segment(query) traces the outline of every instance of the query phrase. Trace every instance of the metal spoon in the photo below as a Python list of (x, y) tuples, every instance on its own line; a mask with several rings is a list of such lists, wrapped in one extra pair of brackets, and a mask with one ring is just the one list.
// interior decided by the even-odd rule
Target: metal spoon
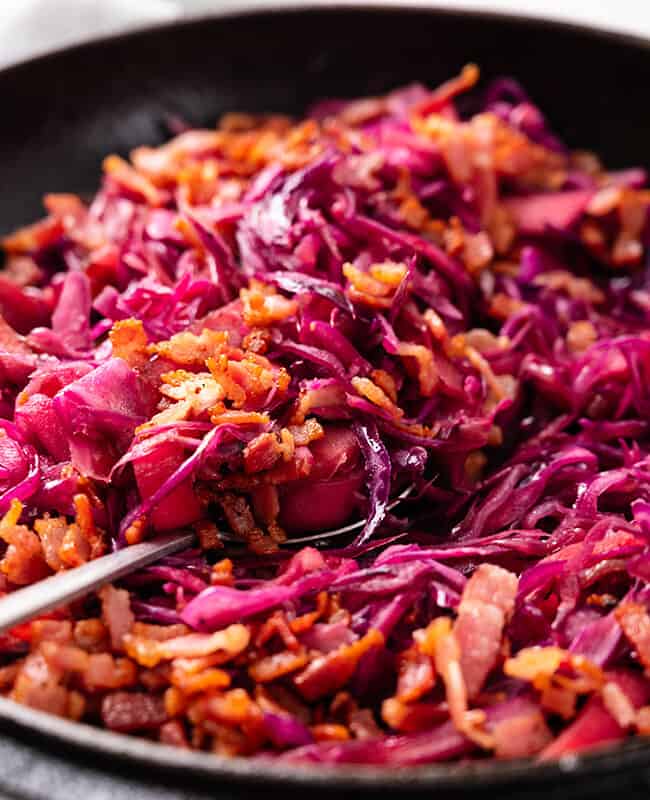
[[(57, 574), (7, 595), (0, 600), (0, 633), (4, 633), (19, 624), (78, 599), (102, 586), (152, 563), (164, 557), (191, 547), (197, 542), (194, 533), (181, 532), (161, 535), (152, 540), (129, 546), (89, 562), (79, 567)], [(366, 520), (362, 519), (346, 526), (314, 535), (288, 540), (283, 544), (290, 545), (321, 541), (355, 531), (363, 527)], [(413, 486), (408, 486), (387, 508), (392, 509), (411, 493)], [(241, 543), (241, 539), (222, 533), (223, 541)]]

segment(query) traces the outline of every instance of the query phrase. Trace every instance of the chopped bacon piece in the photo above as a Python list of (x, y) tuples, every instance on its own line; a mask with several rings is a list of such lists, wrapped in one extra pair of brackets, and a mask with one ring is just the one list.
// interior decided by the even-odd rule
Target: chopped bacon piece
[(438, 723), (445, 721), (448, 717), (449, 712), (446, 704), (427, 702), (405, 703), (396, 698), (387, 698), (382, 705), (382, 718), (387, 725), (394, 730), (404, 733), (410, 733), (425, 730), (429, 730)]
[(49, 665), (62, 672), (83, 672), (88, 668), (89, 662), (89, 656), (87, 652), (78, 647), (71, 645), (62, 645), (52, 641), (44, 641), (41, 646), (41, 651)]
[(44, 557), (48, 565), (52, 570), (58, 571), (66, 567), (59, 554), (67, 531), (68, 525), (64, 517), (50, 517), (46, 514), (43, 518), (35, 520), (34, 525), (34, 530), (39, 537), (41, 541)]
[(310, 729), (315, 741), (346, 741), (350, 739), (350, 732), (343, 725), (328, 723), (326, 724), (320, 724), (312, 726)]
[(231, 530), (238, 536), (248, 543), (249, 547), (256, 552), (266, 552), (274, 550), (278, 547), (273, 540), (265, 536), (262, 530), (257, 526), (250, 506), (244, 497), (229, 493), (223, 493), (218, 499)]
[(310, 702), (332, 693), (345, 685), (352, 676), (362, 655), (372, 648), (383, 646), (384, 636), (378, 631), (371, 629), (365, 636), (349, 645), (345, 645), (330, 653), (315, 658), (306, 668), (293, 679), (294, 684), (302, 696)]
[(418, 700), (433, 688), (435, 681), (435, 672), (432, 660), (428, 655), (409, 650), (402, 656), (399, 673), (396, 696), (401, 703), (408, 703)]
[[(594, 695), (587, 702), (574, 721), (541, 752), (541, 760), (555, 759), (567, 754), (573, 754), (614, 743), (624, 738), (627, 733), (606, 708), (601, 697)], [(623, 670), (615, 670), (607, 674), (608, 680), (616, 682), (635, 708), (640, 708), (648, 699), (648, 684), (636, 674)]]
[(282, 641), (287, 649), (294, 651), (298, 650), (300, 646), (287, 620), (284, 612), (278, 610), (271, 615), (261, 626), (255, 638), (255, 646), (259, 648), (264, 646), (271, 638), (277, 635)]
[(635, 723), (637, 714), (633, 704), (620, 686), (615, 681), (609, 681), (603, 687), (601, 693), (603, 704), (606, 709), (617, 722), (621, 728), (629, 728)]
[(251, 327), (265, 327), (284, 320), (295, 315), (299, 304), (294, 300), (289, 300), (281, 295), (272, 287), (252, 279), (248, 289), (241, 289), (240, 296), (243, 302), (243, 313), (244, 321)]
[(54, 642), (60, 644), (66, 644), (71, 642), (73, 637), (72, 632), (72, 623), (68, 620), (39, 619), (35, 620), (31, 623), (31, 641), (35, 646), (43, 642)]
[(65, 716), (68, 705), (68, 693), (65, 687), (60, 684), (61, 673), (49, 665), (42, 653), (36, 652), (29, 655), (22, 664), (10, 695), (17, 702), (60, 716)]
[(382, 409), (391, 417), (398, 419), (404, 416), (404, 411), (393, 403), (393, 402), (380, 387), (368, 378), (356, 377), (352, 377), (351, 383), (359, 395), (365, 398), (375, 405)]
[(135, 685), (137, 678), (137, 669), (134, 663), (124, 658), (114, 659), (109, 653), (95, 653), (88, 656), (88, 665), (83, 675), (84, 683), (89, 691), (121, 688)]
[(102, 607), (102, 618), (108, 629), (110, 636), (112, 649), (117, 652), (122, 652), (124, 648), (123, 643), (124, 636), (131, 631), (135, 618), (130, 606), (130, 596), (128, 590), (118, 589), (111, 585), (106, 585), (99, 591)]
[(196, 673), (187, 671), (179, 667), (174, 667), (171, 672), (171, 680), (172, 684), (186, 695), (225, 689), (229, 687), (231, 683), (231, 679), (229, 674), (223, 670), (214, 668), (209, 668)]
[(131, 634), (140, 637), (160, 641), (164, 641), (177, 638), (189, 634), (191, 630), (185, 625), (180, 623), (169, 625), (148, 624), (139, 621), (135, 621), (132, 627)]
[(101, 710), (102, 720), (108, 729), (124, 733), (157, 729), (167, 721), (167, 716), (162, 698), (138, 692), (115, 692), (107, 695), (102, 701)]
[(513, 611), (517, 588), (517, 579), (514, 574), (494, 565), (481, 564), (468, 582), (463, 592), (458, 612), (458, 617), (454, 625), (454, 633), (460, 649), (460, 661), (469, 699), (475, 697), (481, 689), (488, 675), (496, 664), (501, 646), (501, 639), (505, 625)]
[(615, 611), (615, 615), (626, 637), (637, 651), (638, 658), (646, 669), (650, 671), (650, 616), (644, 606), (631, 603), (622, 603)]
[(572, 299), (595, 305), (601, 305), (606, 299), (604, 294), (589, 278), (579, 278), (567, 271), (563, 270), (554, 270), (542, 273), (534, 278), (535, 285), (544, 287), (554, 291), (565, 291)]
[(588, 320), (579, 320), (571, 324), (568, 330), (566, 339), (569, 350), (575, 354), (581, 354), (597, 341), (598, 335), (593, 323)]
[(245, 471), (249, 474), (269, 469), (275, 465), (282, 457), (283, 451), (277, 436), (275, 433), (266, 432), (260, 434), (250, 442), (246, 446), (243, 454)]
[(64, 233), (63, 219), (55, 216), (49, 216), (42, 220), (17, 230), (11, 234), (2, 238), (0, 244), (7, 253), (16, 254), (31, 253), (56, 242)]
[(0, 569), (13, 584), (25, 585), (39, 581), (50, 573), (50, 569), (45, 559), (41, 542), (38, 536), (25, 525), (3, 525), (0, 529), (0, 536), (8, 545), (6, 552), (0, 563)]
[(143, 367), (149, 359), (149, 353), (147, 347), (147, 336), (142, 321), (131, 318), (115, 322), (109, 333), (113, 356), (124, 359), (132, 367), (137, 369)]
[(248, 646), (250, 639), (250, 632), (246, 626), (239, 624), (233, 624), (223, 630), (210, 634), (193, 633), (175, 638), (162, 641), (129, 634), (124, 637), (124, 644), (128, 655), (142, 665), (148, 667), (156, 666), (160, 661), (169, 660), (180, 657), (192, 658), (199, 657), (219, 652), (221, 663), (229, 661), (241, 652)]
[(82, 619), (75, 623), (73, 634), (74, 641), (80, 647), (90, 652), (97, 652), (106, 644), (107, 632), (105, 625), (100, 619), (94, 618)]
[(137, 171), (126, 162), (118, 156), (113, 155), (107, 157), (104, 161), (103, 166), (104, 170), (110, 177), (129, 191), (142, 198), (153, 207), (162, 206), (165, 202), (165, 195), (158, 190), (145, 176)]
[(266, 683), (277, 679), (283, 676), (291, 673), (305, 666), (309, 661), (309, 657), (306, 651), (302, 650), (294, 651), (286, 650), (261, 658), (249, 667), (249, 674), (254, 681), (258, 683)]

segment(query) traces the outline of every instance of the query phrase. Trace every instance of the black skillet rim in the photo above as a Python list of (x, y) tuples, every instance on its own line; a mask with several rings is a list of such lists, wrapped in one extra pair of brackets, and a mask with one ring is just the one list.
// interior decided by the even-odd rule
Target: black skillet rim
[[(0, 721), (19, 734), (32, 732), (40, 737), (51, 738), (76, 750), (118, 759), (126, 765), (155, 767), (170, 774), (190, 773), (204, 780), (229, 779), (240, 783), (266, 781), (296, 788), (411, 790), (441, 789), (456, 790), (536, 784), (540, 788), (544, 785), (608, 775), (650, 765), (650, 743), (639, 738), (581, 755), (566, 756), (555, 762), (536, 762), (528, 760), (501, 762), (491, 760), (416, 766), (396, 770), (379, 766), (285, 764), (248, 758), (229, 758), (197, 751), (188, 751), (70, 721), (16, 703), (0, 696)], [(359, 0), (325, 5), (311, 0), (297, 7), (285, 1), (254, 8), (238, 7), (135, 28), (129, 31), (94, 38), (24, 60), (0, 70), (0, 77), (19, 74), (22, 69), (36, 67), (46, 70), (49, 63), (69, 53), (82, 55), (85, 51), (119, 42), (127, 43), (160, 31), (198, 27), (206, 23), (252, 16), (268, 16), (277, 13), (303, 17), (311, 12), (339, 14), (365, 12), (370, 13), (430, 14), (451, 19), (483, 19), (540, 31), (574, 33), (582, 37), (621, 44), (650, 52), (650, 39), (638, 35), (549, 18), (482, 10), (441, 8), (435, 4), (401, 5), (395, 0)]]

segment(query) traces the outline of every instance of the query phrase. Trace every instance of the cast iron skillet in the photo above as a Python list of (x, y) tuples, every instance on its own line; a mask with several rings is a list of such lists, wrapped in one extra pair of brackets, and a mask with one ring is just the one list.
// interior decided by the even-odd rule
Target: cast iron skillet
[[(355, 7), (284, 10), (228, 15), (153, 28), (76, 47), (0, 72), (0, 233), (39, 217), (41, 195), (47, 191), (93, 192), (102, 158), (109, 152), (125, 153), (135, 145), (164, 141), (169, 115), (178, 115), (194, 125), (210, 125), (227, 110), (299, 112), (317, 97), (371, 95), (417, 79), (434, 85), (452, 75), (470, 59), (480, 64), (486, 78), (504, 74), (517, 75), (569, 144), (597, 150), (609, 166), (650, 165), (650, 110), (647, 93), (650, 82), (650, 42), (567, 25), (491, 14), (361, 5)], [(289, 796), (308, 790), (318, 796), (338, 792), (443, 792), (444, 796), (525, 794), (529, 799), (559, 790), (561, 798), (603, 796), (608, 789), (633, 794), (645, 785), (650, 746), (638, 740), (602, 753), (551, 764), (477, 762), (473, 764), (399, 769), (288, 767), (252, 760), (224, 760), (215, 756), (171, 749), (74, 724), (0, 700), (0, 723), (8, 738), (0, 739), (0, 789), (28, 797), (146, 797), (155, 782), (157, 797), (253, 796), (274, 787)]]

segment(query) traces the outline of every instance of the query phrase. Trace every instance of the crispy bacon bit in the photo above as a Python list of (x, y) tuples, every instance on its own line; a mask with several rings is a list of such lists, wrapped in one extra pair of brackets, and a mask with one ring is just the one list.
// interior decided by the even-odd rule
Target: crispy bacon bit
[(89, 652), (96, 652), (104, 648), (106, 644), (107, 636), (108, 632), (102, 620), (93, 618), (79, 620), (74, 626), (73, 637), (76, 644)]
[(84, 682), (88, 691), (110, 690), (133, 686), (137, 680), (137, 668), (133, 662), (125, 658), (113, 658), (109, 653), (98, 653), (88, 655), (88, 665), (83, 675)]
[(30, 638), (33, 645), (38, 645), (43, 642), (47, 641), (61, 644), (65, 644), (72, 641), (72, 623), (68, 620), (38, 619), (30, 623)]
[(180, 623), (168, 625), (149, 624), (137, 621), (133, 625), (131, 631), (132, 635), (157, 641), (166, 641), (190, 634), (190, 629), (185, 625)]
[(270, 418), (264, 413), (233, 410), (229, 411), (222, 411), (217, 405), (211, 414), (210, 421), (215, 425), (225, 424), (244, 425), (266, 425), (270, 423)]
[(385, 723), (391, 728), (402, 733), (411, 733), (430, 729), (438, 723), (445, 721), (448, 717), (448, 710), (445, 704), (426, 702), (420, 702), (412, 704), (401, 701), (396, 697), (386, 699), (382, 705), (381, 716)]
[(488, 162), (497, 173), (514, 176), (531, 189), (557, 189), (564, 182), (566, 165), (564, 157), (533, 143), (523, 134), (508, 125), (494, 114), (488, 112), (475, 115), (470, 121), (460, 123), (440, 114), (433, 113), (424, 118), (413, 118), (412, 124), (417, 131), (431, 138), (441, 148), (449, 170), (456, 182), (465, 183), (485, 177), (485, 166)]
[(171, 339), (153, 344), (149, 348), (150, 352), (184, 367), (203, 367), (207, 359), (219, 353), (227, 351), (229, 336), (227, 331), (212, 330), (204, 327), (200, 335), (186, 331), (173, 335)]
[(215, 523), (209, 520), (202, 520), (192, 525), (200, 542), (201, 549), (205, 551), (221, 549), (223, 546), (218, 529)]
[(284, 368), (276, 368), (263, 356), (249, 352), (238, 359), (228, 358), (225, 354), (207, 359), (206, 364), (214, 378), (221, 387), (227, 400), (231, 402), (234, 409), (242, 409), (245, 404), (257, 404), (263, 402), (272, 390), (283, 394), (288, 388), (290, 381), (289, 375)]
[(350, 732), (343, 725), (328, 723), (312, 726), (310, 729), (315, 741), (346, 741), (350, 739)]
[(267, 683), (294, 672), (303, 667), (309, 662), (309, 656), (305, 650), (286, 650), (264, 657), (252, 664), (249, 668), (249, 676), (257, 683)]
[(231, 493), (223, 493), (218, 499), (228, 523), (230, 529), (238, 536), (248, 543), (249, 547), (257, 552), (264, 552), (275, 549), (274, 543), (268, 539), (257, 525), (250, 507), (245, 498)]
[(435, 672), (431, 658), (427, 655), (418, 652), (414, 650), (410, 650), (402, 655), (398, 679), (396, 698), (402, 703), (410, 703), (418, 700), (432, 689), (435, 684)]
[(543, 688), (549, 676), (553, 675), (557, 670), (569, 657), (566, 651), (558, 647), (549, 646), (547, 647), (538, 647), (524, 648), (514, 657), (507, 660), (504, 666), (504, 671), (507, 675), (532, 682), (536, 688)]
[[(4, 556), (0, 562), (0, 571), (5, 574), (12, 583), (19, 585), (26, 585), (40, 580), (48, 575), (50, 570), (44, 556), (40, 538), (26, 526), (5, 522), (10, 512), (8, 512), (0, 527), (0, 537), (6, 542), (8, 546)], [(18, 509), (18, 519), (22, 505), (17, 501), (11, 501), (18, 504), (12, 507)]]
[(424, 313), (423, 318), (427, 325), (427, 327), (434, 340), (439, 342), (443, 342), (448, 338), (448, 333), (445, 325), (441, 318), (433, 309), (429, 308)]
[(469, 63), (464, 66), (459, 75), (443, 83), (433, 91), (430, 94), (425, 100), (415, 106), (413, 113), (421, 116), (425, 116), (443, 109), (458, 95), (472, 88), (478, 82), (480, 75), (479, 67), (473, 63)]
[(113, 355), (126, 361), (131, 367), (139, 369), (150, 359), (147, 344), (147, 338), (142, 321), (131, 318), (115, 322), (109, 332), (109, 339), (111, 343)]
[(146, 202), (155, 207), (164, 205), (165, 199), (165, 195), (158, 190), (145, 176), (137, 171), (121, 158), (117, 156), (113, 155), (105, 159), (103, 165), (104, 171), (114, 180), (120, 184), (126, 189), (134, 194), (143, 198)]
[(124, 636), (130, 632), (133, 626), (135, 619), (130, 606), (130, 596), (128, 591), (121, 589), (117, 589), (111, 585), (106, 585), (99, 592), (102, 605), (102, 618), (110, 634), (112, 649), (117, 652), (122, 652), (124, 648), (123, 644)]
[(22, 704), (60, 716), (66, 716), (68, 705), (68, 693), (65, 687), (60, 684), (62, 674), (49, 666), (42, 653), (34, 652), (28, 656), (22, 664), (10, 695), (12, 699)]
[(45, 560), (52, 571), (59, 571), (65, 567), (64, 563), (59, 555), (68, 526), (67, 521), (62, 517), (50, 517), (46, 515), (42, 518), (34, 521), (34, 530), (40, 539)]
[(243, 302), (243, 313), (244, 321), (251, 327), (266, 327), (295, 315), (299, 304), (294, 300), (289, 300), (282, 296), (272, 287), (255, 280), (251, 280), (249, 288), (240, 290), (240, 296)]
[(304, 423), (307, 416), (310, 412), (330, 408), (342, 408), (345, 404), (345, 390), (335, 380), (323, 386), (321, 381), (319, 387), (310, 387), (301, 389), (299, 400), (292, 422), (296, 424), (300, 424)]
[(468, 344), (465, 335), (459, 334), (450, 341), (450, 350), (454, 355), (466, 357), (470, 363), (482, 376), (489, 390), (487, 401), (487, 410), (491, 410), (497, 403), (505, 398), (515, 398), (519, 382), (510, 374), (496, 375), (487, 359), (477, 350)]
[(614, 613), (627, 639), (636, 650), (638, 658), (648, 672), (650, 669), (650, 616), (644, 606), (631, 603), (625, 603), (618, 606)]
[(96, 527), (92, 513), (90, 500), (87, 494), (76, 494), (73, 499), (76, 523), (82, 535), (89, 544), (90, 552), (89, 557), (93, 559), (103, 555), (106, 549), (103, 532)]
[(572, 323), (569, 327), (566, 339), (569, 350), (575, 354), (582, 354), (593, 344), (597, 341), (598, 335), (593, 323), (587, 320), (581, 320)]
[(295, 651), (299, 649), (300, 645), (294, 634), (289, 624), (283, 611), (278, 610), (271, 615), (261, 626), (255, 638), (255, 646), (259, 648), (264, 646), (273, 636), (279, 636), (285, 646), (288, 650)]
[[(260, 434), (245, 447), (243, 455), (245, 471), (249, 474), (269, 469), (275, 465), (278, 461), (284, 457), (285, 447), (276, 433), (266, 432)], [(289, 458), (293, 455), (292, 451), (289, 455)], [(293, 440), (291, 436), (291, 442), (293, 445)]]
[(133, 634), (125, 635), (123, 641), (128, 655), (144, 667), (153, 667), (162, 661), (181, 657), (188, 658), (195, 658), (218, 653), (219, 661), (214, 663), (225, 663), (247, 648), (250, 640), (250, 631), (245, 625), (234, 624), (223, 630), (212, 634), (194, 633), (167, 640), (156, 640)]
[(616, 682), (609, 681), (602, 687), (601, 694), (603, 704), (606, 709), (622, 728), (628, 728), (635, 724), (637, 713), (635, 708), (627, 695)]
[(231, 679), (229, 674), (223, 670), (215, 668), (208, 668), (202, 671), (196, 672), (183, 669), (177, 666), (172, 669), (170, 678), (173, 685), (177, 688), (185, 695), (197, 694), (203, 692), (211, 692), (217, 690), (221, 690), (229, 687), (231, 683)]
[(353, 377), (351, 380), (352, 385), (360, 396), (365, 398), (388, 413), (392, 417), (398, 419), (405, 415), (403, 410), (395, 405), (382, 389), (371, 380), (367, 378), (357, 377)]
[(437, 617), (424, 631), (416, 631), (414, 636), (421, 652), (434, 658), (436, 672), (441, 676), (445, 686), (447, 702), (450, 716), (456, 728), (483, 747), (489, 750), (493, 745), (493, 739), (482, 729), (485, 718), (484, 711), (468, 711), (468, 696), (461, 664), (461, 652), (458, 641), (451, 625), (451, 619), (444, 617)]
[(425, 346), (411, 343), (400, 342), (397, 348), (397, 352), (402, 358), (409, 359), (414, 359), (417, 366), (417, 372), (421, 394), (426, 397), (432, 396), (438, 382), (438, 373), (435, 360), (432, 351)]
[(556, 270), (542, 273), (534, 278), (533, 282), (538, 286), (544, 287), (554, 291), (565, 291), (572, 299), (595, 305), (601, 305), (606, 299), (604, 294), (590, 279), (577, 277), (567, 271), (561, 270)]
[(349, 280), (348, 294), (353, 301), (376, 308), (390, 308), (392, 301), (392, 296), (407, 274), (407, 269), (405, 265), (392, 262), (385, 262), (371, 265), (367, 273), (350, 263), (344, 264), (342, 269), (344, 276)]
[(454, 625), (454, 633), (460, 648), (460, 661), (469, 699), (475, 697), (481, 689), (486, 678), (497, 662), (504, 627), (513, 611), (517, 588), (517, 579), (515, 575), (499, 567), (482, 563), (474, 573), (465, 587), (458, 611), (458, 617)]
[(161, 375), (160, 393), (166, 398), (158, 407), (163, 409), (137, 430), (142, 430), (164, 424), (189, 419), (196, 419), (200, 418), (217, 406), (224, 397), (223, 389), (217, 381), (207, 372), (194, 373), (183, 370), (177, 370)]
[(146, 531), (146, 521), (144, 518), (140, 518), (133, 521), (129, 526), (125, 532), (125, 539), (128, 545), (136, 544), (143, 541)]
[(312, 417), (305, 420), (302, 424), (289, 426), (288, 430), (292, 437), (295, 446), (305, 446), (314, 441), (322, 439), (324, 435), (324, 429), (317, 419)]
[(227, 558), (215, 563), (212, 568), (210, 576), (210, 581), (211, 585), (234, 586), (233, 565), (231, 559)]
[(255, 328), (244, 337), (242, 344), (243, 349), (263, 356), (268, 350), (271, 342), (272, 336), (271, 332), (266, 329)]
[(511, 297), (502, 292), (496, 292), (490, 300), (489, 311), (490, 316), (499, 320), (506, 320), (527, 306), (525, 302), (517, 298)]
[[(576, 695), (600, 690), (605, 682), (605, 678), (601, 669), (584, 657), (572, 654), (557, 646), (524, 648), (513, 658), (506, 659), (503, 670), (506, 675), (528, 681), (541, 693), (541, 703), (544, 708), (557, 713), (566, 718), (570, 718), (575, 712)], [(571, 667), (577, 677), (562, 674), (558, 671), (564, 665)]]
[(300, 673), (293, 680), (296, 687), (302, 696), (309, 701), (313, 701), (332, 693), (346, 684), (353, 674), (361, 656), (369, 650), (384, 645), (384, 636), (378, 631), (372, 629), (363, 637), (350, 645), (344, 645), (328, 654), (317, 657)]
[(88, 668), (89, 662), (89, 656), (87, 652), (75, 646), (58, 644), (53, 641), (44, 641), (41, 645), (41, 652), (50, 666), (62, 672), (83, 672)]
[(63, 222), (61, 218), (50, 215), (43, 220), (17, 230), (11, 234), (2, 238), (0, 243), (5, 251), (10, 254), (23, 254), (32, 253), (56, 241), (64, 232)]

